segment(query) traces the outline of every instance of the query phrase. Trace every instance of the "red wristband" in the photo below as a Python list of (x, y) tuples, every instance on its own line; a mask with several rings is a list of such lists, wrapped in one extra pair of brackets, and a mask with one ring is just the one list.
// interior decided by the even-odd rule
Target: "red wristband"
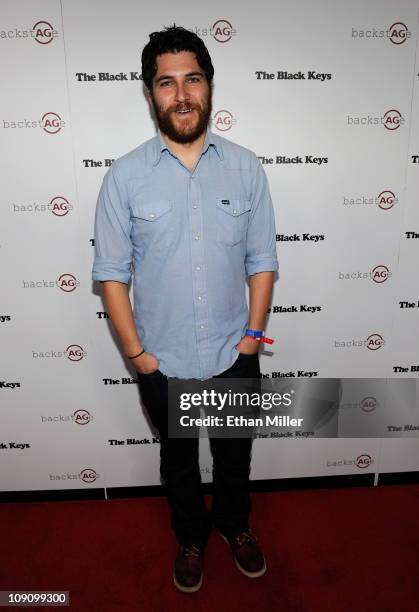
[(252, 338), (254, 340), (260, 342), (269, 344), (273, 344), (274, 342), (274, 340), (263, 336), (259, 338), (256, 337), (249, 334), (246, 334), (246, 337)]

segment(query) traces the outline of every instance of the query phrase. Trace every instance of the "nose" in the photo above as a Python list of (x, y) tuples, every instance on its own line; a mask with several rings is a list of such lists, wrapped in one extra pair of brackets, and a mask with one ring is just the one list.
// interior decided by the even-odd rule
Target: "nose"
[(181, 102), (185, 101), (188, 97), (188, 93), (186, 88), (183, 82), (179, 82), (177, 83), (176, 92), (176, 101)]

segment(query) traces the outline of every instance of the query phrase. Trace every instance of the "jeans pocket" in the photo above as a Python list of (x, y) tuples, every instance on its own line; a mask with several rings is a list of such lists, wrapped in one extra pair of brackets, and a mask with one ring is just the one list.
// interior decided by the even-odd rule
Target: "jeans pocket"
[(259, 356), (259, 353), (257, 352), (253, 354), (247, 354), (239, 352), (238, 351), (239, 358), (254, 358)]
[(149, 373), (141, 373), (137, 371), (138, 376), (148, 377), (152, 377), (157, 375), (163, 375), (159, 369), (156, 370)]

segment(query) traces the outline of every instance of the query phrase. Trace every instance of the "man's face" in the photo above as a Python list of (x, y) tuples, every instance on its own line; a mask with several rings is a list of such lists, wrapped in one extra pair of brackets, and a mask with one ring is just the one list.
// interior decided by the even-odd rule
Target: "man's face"
[(203, 70), (198, 64), (194, 53), (186, 51), (175, 53), (165, 53), (156, 57), (157, 72), (153, 79), (150, 97), (160, 130), (173, 141), (179, 143), (189, 143), (194, 141), (206, 130), (211, 114), (212, 108), (211, 91)]

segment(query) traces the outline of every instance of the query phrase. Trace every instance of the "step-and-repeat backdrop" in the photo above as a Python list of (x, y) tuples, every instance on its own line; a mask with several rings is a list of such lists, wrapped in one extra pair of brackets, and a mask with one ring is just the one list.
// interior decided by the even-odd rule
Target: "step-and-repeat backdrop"
[[(0, 392), (0, 490), (9, 491), (159, 485), (159, 444), (140, 403), (135, 375), (119, 350), (98, 286), (91, 282), (94, 209), (101, 180), (112, 161), (156, 134), (140, 77), (140, 54), (150, 32), (175, 23), (193, 30), (204, 39), (216, 67), (212, 131), (255, 151), (267, 174), (275, 207), (280, 275), (275, 287), (266, 333), (277, 341), (260, 359), (265, 377), (417, 378), (419, 369), (419, 205), (419, 55), (417, 49), (419, 4), (417, 0), (315, 0), (214, 1), (192, 5), (186, 0), (167, 5), (129, 0), (2, 0), (0, 8), (1, 142), (0, 272), (1, 276), (0, 327), (1, 349)], [(257, 439), (254, 444), (252, 479), (411, 471), (419, 470), (419, 445), (414, 437), (370, 438), (364, 436), (345, 439)], [(342, 427), (360, 423), (383, 406), (360, 385), (358, 395), (350, 400)], [(201, 465), (203, 481), (211, 481), (211, 458), (206, 440), (202, 440)]]

